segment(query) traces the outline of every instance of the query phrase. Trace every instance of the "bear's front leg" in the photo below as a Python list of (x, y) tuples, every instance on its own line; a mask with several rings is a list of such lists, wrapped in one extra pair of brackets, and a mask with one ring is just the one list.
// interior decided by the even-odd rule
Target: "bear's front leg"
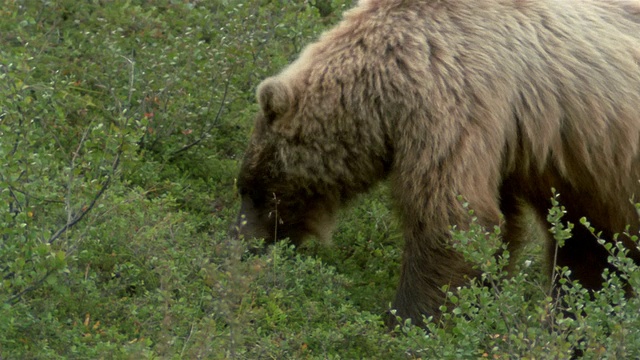
[[(417, 175), (411, 174), (411, 170), (392, 178), (392, 188), (403, 226), (405, 241), (400, 281), (393, 307), (401, 318), (410, 318), (414, 324), (423, 325), (423, 316), (438, 318), (441, 312), (440, 307), (446, 302), (443, 287), (448, 286), (450, 290), (468, 284), (469, 280), (481, 275), (480, 271), (464, 260), (463, 256), (452, 248), (450, 227), (455, 226), (459, 229), (467, 229), (472, 220), (472, 216), (457, 196), (461, 195), (474, 211), (473, 216), (480, 225), (490, 228), (500, 223), (499, 199), (497, 182), (489, 181), (467, 181), (463, 183), (460, 179), (490, 179), (491, 175), (483, 174), (481, 170), (472, 166), (454, 166), (443, 169), (436, 169)], [(411, 179), (422, 179), (418, 187)]]
[[(480, 271), (473, 269), (472, 265), (466, 262), (461, 255), (452, 249), (444, 246), (440, 247), (426, 248), (415, 243), (416, 240), (408, 239), (403, 255), (400, 281), (393, 307), (396, 311), (396, 315), (404, 319), (410, 318), (412, 323), (420, 326), (424, 324), (423, 316), (427, 318), (433, 316), (436, 320), (441, 314), (440, 308), (445, 302), (445, 294), (442, 288), (446, 285), (453, 289), (467, 284), (470, 279), (480, 276)], [(446, 240), (449, 234), (441, 234), (442, 241)], [(396, 324), (393, 318), (390, 324)]]

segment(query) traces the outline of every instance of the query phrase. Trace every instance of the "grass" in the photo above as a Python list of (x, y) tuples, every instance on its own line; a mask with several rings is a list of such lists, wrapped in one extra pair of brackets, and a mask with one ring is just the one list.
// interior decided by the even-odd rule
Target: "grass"
[[(482, 287), (475, 283), (464, 289), (443, 289), (450, 292), (443, 321), (429, 323), (426, 331), (406, 323), (390, 332), (382, 325), (398, 281), (402, 239), (396, 220), (390, 210), (386, 185), (359, 199), (343, 213), (332, 244), (307, 243), (299, 250), (281, 242), (259, 257), (248, 253), (246, 244), (230, 239), (227, 232), (239, 207), (234, 178), (256, 113), (254, 90), (260, 80), (287, 65), (305, 45), (337, 20), (350, 1), (143, 1), (3, 0), (0, 10), (0, 195), (0, 357), (8, 359), (73, 359), (374, 358), (388, 359), (533, 358), (570, 358), (578, 348), (589, 358), (633, 358), (640, 354), (638, 299), (624, 299), (620, 276), (608, 276), (606, 289), (590, 297), (578, 286), (568, 286), (566, 304), (551, 299), (536, 248), (522, 258), (519, 272), (505, 277), (502, 262), (478, 262), (494, 287)], [(488, 259), (498, 246), (500, 234), (471, 225), (470, 231), (455, 236), (463, 251), (473, 259)], [(639, 285), (636, 267), (611, 247), (628, 283)], [(559, 212), (550, 222), (562, 229)]]

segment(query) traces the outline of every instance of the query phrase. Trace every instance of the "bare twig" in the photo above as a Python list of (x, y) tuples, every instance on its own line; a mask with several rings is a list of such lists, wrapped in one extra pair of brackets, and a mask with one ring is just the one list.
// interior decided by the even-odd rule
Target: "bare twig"
[(201, 133), (200, 137), (191, 143), (184, 146), (182, 148), (171, 153), (171, 157), (175, 157), (181, 153), (200, 143), (206, 136), (218, 123), (223, 110), (225, 108), (225, 104), (227, 97), (230, 83), (230, 79), (228, 77), (225, 84), (224, 92), (216, 115), (214, 119), (208, 127), (208, 128)]
[(111, 181), (112, 176), (115, 172), (119, 164), (119, 158), (121, 153), (119, 152), (116, 157), (112, 171), (111, 175), (108, 175), (106, 179), (102, 184), (100, 189), (89, 204), (85, 206), (83, 205), (80, 211), (76, 214), (62, 227), (53, 234), (47, 241), (47, 243), (51, 244), (59, 238), (63, 234), (68, 230), (77, 224), (87, 213), (91, 211), (97, 202), (104, 193), (109, 186)]
[(10, 297), (9, 299), (5, 301), (5, 303), (10, 305), (14, 305), (19, 302), (23, 295), (36, 289), (45, 282), (47, 278), (54, 273), (55, 269), (49, 269), (45, 275), (35, 282), (28, 287)]
[[(81, 206), (80, 211), (68, 219), (67, 223), (55, 232), (45, 243), (52, 244), (63, 234), (81, 221), (85, 215), (91, 211), (107, 189), (110, 184), (112, 176), (116, 172), (119, 165), (119, 161), (124, 143), (121, 144), (112, 166), (111, 175), (108, 175), (102, 184), (100, 189), (96, 194), (88, 205)], [(48, 272), (43, 279), (38, 280), (35, 284), (41, 284), (51, 273)], [(13, 272), (4, 275), (3, 279), (8, 279), (14, 276)], [(1, 270), (3, 272), (8, 271), (8, 266)], [(24, 295), (25, 291), (22, 291), (19, 296)], [(16, 296), (5, 302), (7, 303)], [(29, 258), (27, 262), (32, 261)], [(32, 286), (33, 289), (38, 288)]]
[[(69, 176), (68, 192), (65, 201), (68, 213), (68, 217), (66, 223), (53, 234), (45, 243), (52, 244), (62, 236), (67, 231), (79, 223), (94, 207), (98, 201), (109, 187), (111, 183), (112, 178), (115, 174), (120, 164), (120, 159), (124, 150), (125, 140), (126, 137), (122, 137), (111, 166), (110, 171), (102, 183), (98, 192), (94, 195), (89, 204), (83, 204), (76, 214), (71, 209), (71, 191), (73, 179), (73, 170), (75, 165), (75, 161), (85, 140), (91, 126), (89, 126), (81, 139), (77, 149), (73, 154), (71, 161), (71, 173)], [(16, 293), (4, 302), (7, 304), (12, 305), (16, 303), (26, 294), (38, 288), (53, 274), (58, 271), (56, 269), (49, 269), (43, 276), (24, 289)], [(134, 62), (128, 59), (131, 65), (130, 86), (128, 100), (130, 105), (133, 90)], [(11, 273), (4, 276), (4, 279), (11, 278), (15, 273)], [(129, 120), (127, 120), (124, 126), (128, 125)], [(3, 271), (9, 270), (6, 267)], [(32, 261), (31, 258), (26, 261)]]
[(67, 187), (67, 194), (65, 198), (65, 207), (67, 211), (67, 225), (72, 221), (73, 214), (71, 201), (72, 197), (73, 184), (75, 176), (74, 175), (75, 163), (86, 140), (87, 136), (90, 131), (91, 127), (91, 123), (89, 123), (80, 140), (76, 149), (72, 154), (72, 157), (70, 162), (69, 177)]
[[(134, 92), (134, 84), (135, 76), (134, 72), (135, 68), (135, 60), (122, 56), (124, 59), (128, 61), (131, 67), (129, 79), (129, 90), (127, 100), (127, 111), (131, 108), (133, 92)], [(132, 59), (134, 54), (132, 51)]]

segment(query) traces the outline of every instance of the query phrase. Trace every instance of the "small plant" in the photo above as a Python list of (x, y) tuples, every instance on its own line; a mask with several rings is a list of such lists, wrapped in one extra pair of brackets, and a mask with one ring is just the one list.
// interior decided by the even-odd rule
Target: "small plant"
[[(455, 289), (443, 288), (447, 295), (447, 303), (441, 308), (443, 314), (439, 322), (428, 322), (424, 333), (408, 324), (398, 329), (416, 342), (411, 353), (428, 358), (456, 359), (461, 358), (571, 358), (579, 354), (586, 358), (630, 358), (640, 354), (636, 342), (628, 337), (637, 333), (638, 317), (638, 302), (635, 297), (624, 296), (637, 272), (636, 265), (625, 256), (627, 249), (619, 243), (613, 245), (599, 241), (611, 253), (610, 260), (617, 268), (617, 273), (604, 272), (602, 290), (591, 293), (569, 278), (570, 272), (566, 269), (555, 268), (553, 282), (543, 279), (533, 261), (528, 259), (507, 275), (505, 271), (509, 254), (503, 249), (502, 256), (496, 259), (492, 256), (500, 246), (500, 229), (489, 232), (477, 224), (470, 210), (473, 220), (467, 231), (453, 230), (454, 247), (482, 270), (483, 276), (466, 287)], [(559, 242), (570, 237), (573, 225), (561, 222), (565, 211), (557, 201), (555, 192), (549, 214), (550, 232)], [(562, 297), (555, 296), (556, 291), (548, 290), (555, 285), (561, 288)], [(590, 226), (584, 218), (580, 226)], [(636, 238), (631, 236), (632, 241), (637, 242)], [(594, 236), (598, 235), (590, 228)]]
[[(4, 1), (0, 9), (0, 162), (0, 359), (129, 359), (378, 358), (383, 359), (568, 358), (580, 350), (586, 358), (636, 358), (640, 354), (638, 298), (626, 296), (640, 287), (640, 274), (623, 247), (603, 242), (617, 271), (604, 274), (602, 291), (590, 293), (567, 278), (567, 269), (555, 269), (555, 283), (549, 283), (537, 254), (541, 246), (533, 246), (508, 274), (504, 271), (511, 254), (493, 255), (501, 248), (500, 229), (485, 229), (473, 221), (467, 229), (453, 229), (453, 245), (484, 273), (482, 277), (459, 289), (443, 288), (448, 295), (442, 318), (419, 329), (408, 322), (390, 332), (383, 323), (398, 282), (402, 242), (399, 225), (389, 209), (389, 190), (383, 185), (341, 214), (332, 245), (309, 242), (295, 250), (285, 241), (268, 248), (260, 255), (250, 254), (246, 242), (231, 239), (227, 232), (238, 207), (233, 182), (256, 109), (254, 91), (258, 81), (286, 66), (302, 47), (333, 22), (353, 1), (86, 1), (62, 0), (54, 1)], [(563, 209), (556, 202), (549, 217), (553, 235), (562, 242), (575, 226), (590, 226), (586, 220), (573, 225), (562, 221)], [(552, 284), (562, 287), (563, 300), (553, 297)], [(637, 234), (620, 234), (637, 243)]]

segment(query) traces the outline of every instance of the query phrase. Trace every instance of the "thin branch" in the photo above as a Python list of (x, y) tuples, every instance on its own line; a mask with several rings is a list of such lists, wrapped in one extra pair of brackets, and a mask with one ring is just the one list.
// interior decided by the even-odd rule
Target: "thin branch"
[[(23, 125), (24, 113), (21, 107), (17, 101), (16, 103), (16, 107), (18, 111), (18, 129), (22, 129)], [(16, 136), (13, 146), (12, 150), (9, 152), (9, 156), (13, 156), (17, 152), (20, 141), (20, 136)], [(16, 95), (19, 93), (17, 86), (13, 81), (8, 81), (9, 85), (13, 91), (13, 94)], [(2, 66), (2, 69), (5, 75), (9, 73), (9, 68), (8, 70), (6, 66)], [(20, 131), (19, 134), (23, 134)]]
[[(70, 191), (73, 180), (73, 169), (80, 150), (86, 139), (86, 137), (89, 132), (88, 128), (81, 139), (77, 149), (73, 154), (71, 161), (71, 173), (69, 179), (69, 191), (65, 200), (68, 212), (68, 216), (66, 224), (56, 231), (45, 243), (52, 244), (62, 236), (67, 231), (72, 228), (82, 220), (86, 214), (92, 211), (98, 201), (106, 191), (111, 183), (112, 177), (115, 175), (120, 164), (120, 158), (124, 152), (125, 136), (121, 140), (112, 163), (111, 170), (102, 183), (100, 188), (88, 205), (85, 204), (80, 207), (80, 211), (75, 216), (71, 210)], [(39, 288), (57, 269), (49, 269), (41, 278), (33, 282), (30, 286), (15, 294), (5, 301), (5, 304), (14, 305), (27, 293)], [(128, 96), (128, 105), (130, 108), (133, 91), (134, 75), (134, 61), (127, 59), (131, 63), (130, 84), (130, 88)], [(16, 275), (12, 272), (4, 276), (5, 280)], [(128, 126), (129, 120), (128, 118), (123, 126)], [(8, 271), (8, 267), (5, 267), (2, 272)], [(30, 262), (33, 258), (26, 260)], [(123, 108), (119, 107), (120, 111)]]
[(5, 304), (14, 305), (21, 299), (23, 295), (36, 289), (41, 286), (44, 281), (46, 281), (49, 276), (53, 274), (56, 270), (52, 269), (49, 269), (45, 275), (30, 286), (15, 294), (7, 300), (6, 299)]
[[(46, 243), (50, 244), (54, 243), (59, 237), (82, 220), (84, 216), (92, 210), (97, 202), (102, 196), (109, 186), (111, 181), (112, 176), (116, 171), (119, 166), (120, 161), (119, 161), (123, 150), (124, 140), (120, 146), (113, 163), (111, 173), (103, 183), (100, 189), (88, 206), (82, 206), (80, 212), (76, 215), (48, 239)], [(50, 269), (43, 277), (36, 281), (31, 285), (8, 299), (4, 302), (7, 304), (13, 305), (19, 301), (23, 295), (36, 289), (55, 271), (54, 269)], [(4, 276), (5, 280), (12, 277), (15, 273), (11, 273)]]
[(88, 206), (82, 206), (81, 211), (77, 214), (55, 233), (51, 237), (46, 243), (51, 244), (58, 239), (61, 235), (74, 226), (89, 212), (91, 211), (97, 202), (101, 197), (104, 193), (110, 184), (112, 176), (116, 171), (119, 164), (120, 154), (121, 156), (121, 150), (116, 154), (116, 158), (112, 167), (111, 173), (103, 183), (100, 189), (89, 204)]
[[(11, 186), (9, 186), (8, 189), (13, 192), (21, 194), (27, 198), (32, 199), (44, 204), (63, 204), (66, 203), (62, 200), (53, 200), (33, 195), (30, 193), (24, 190)], [(28, 200), (24, 207), (25, 208), (29, 207)]]
[(220, 117), (224, 108), (228, 93), (230, 83), (230, 79), (228, 77), (225, 86), (223, 96), (220, 103), (216, 116), (207, 129), (201, 133), (200, 137), (191, 143), (174, 152), (170, 154), (171, 157), (175, 157), (181, 153), (200, 143), (205, 137), (219, 122)]
[(80, 153), (82, 147), (86, 140), (88, 134), (90, 133), (91, 123), (89, 123), (81, 138), (75, 151), (73, 152), (70, 164), (68, 184), (67, 187), (67, 194), (65, 198), (65, 207), (67, 211), (67, 224), (71, 223), (73, 214), (71, 201), (72, 197), (72, 192), (74, 179), (74, 175), (75, 163)]
[[(71, 218), (68, 219), (66, 224), (56, 231), (45, 243), (52, 244), (62, 235), (81, 221), (87, 213), (89, 213), (95, 206), (97, 202), (102, 196), (108, 188), (111, 182), (112, 176), (115, 175), (120, 163), (120, 158), (123, 152), (125, 142), (124, 137), (119, 146), (112, 165), (110, 174), (106, 178), (102, 184), (100, 189), (96, 194), (88, 205), (81, 205), (80, 212)], [(14, 305), (25, 294), (38, 288), (54, 271), (51, 269), (41, 278), (25, 289), (14, 295), (5, 302), (7, 304)], [(13, 271), (3, 277), (5, 280), (14, 276)], [(6, 267), (3, 272), (9, 270)]]
[[(10, 213), (14, 214), (14, 216), (23, 211), (23, 207), (20, 202), (16, 195), (12, 186), (8, 186), (9, 193), (11, 197), (12, 197), (14, 201), (9, 204), (9, 209)], [(17, 208), (14, 208), (12, 204), (16, 203)]]
[[(122, 56), (124, 59), (128, 61), (131, 66), (129, 80), (129, 90), (127, 100), (127, 111), (131, 108), (133, 92), (134, 92), (135, 68), (135, 60), (130, 59), (124, 56)], [(132, 50), (132, 56), (136, 55), (135, 54)]]

